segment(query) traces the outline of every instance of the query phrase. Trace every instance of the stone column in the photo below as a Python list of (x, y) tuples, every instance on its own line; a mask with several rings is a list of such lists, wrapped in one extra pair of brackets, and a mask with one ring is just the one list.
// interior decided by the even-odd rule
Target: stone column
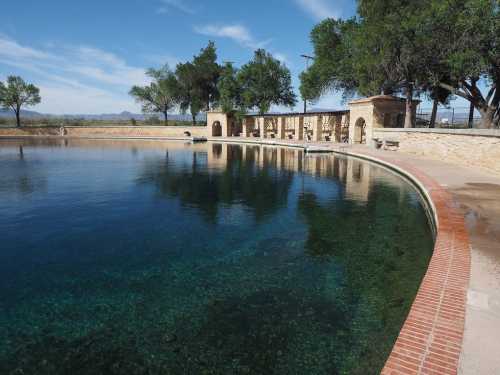
[(247, 129), (247, 120), (245, 117), (242, 121), (242, 131), (240, 135), (240, 137), (245, 138), (248, 136)]
[(323, 134), (322, 133), (322, 127), (323, 117), (322, 115), (318, 115), (313, 118), (313, 140), (316, 141), (321, 141), (322, 139)]
[(257, 117), (256, 121), (257, 127), (258, 130), (259, 128), (259, 136), (262, 140), (263, 139), (265, 138), (264, 123), (264, 117)]
[(279, 139), (285, 139), (285, 121), (286, 121), (285, 117), (279, 117), (277, 120), (277, 133), (276, 138)]
[(228, 137), (229, 134), (228, 133), (229, 124), (226, 118), (226, 121), (221, 121), (222, 133), (222, 137)]
[(298, 121), (298, 125), (296, 125), (296, 134), (294, 138), (297, 140), (303, 140), (304, 138), (304, 118), (303, 116), (299, 116)]

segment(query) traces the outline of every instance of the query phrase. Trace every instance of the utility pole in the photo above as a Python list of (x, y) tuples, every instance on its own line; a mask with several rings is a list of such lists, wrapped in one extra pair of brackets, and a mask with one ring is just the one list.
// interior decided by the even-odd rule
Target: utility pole
[[(303, 57), (305, 59), (306, 65), (306, 72), (309, 68), (309, 62), (312, 60), (314, 60), (314, 57), (304, 54), (302, 54), (301, 57)], [(304, 100), (304, 115), (307, 111), (307, 98), (303, 98)]]

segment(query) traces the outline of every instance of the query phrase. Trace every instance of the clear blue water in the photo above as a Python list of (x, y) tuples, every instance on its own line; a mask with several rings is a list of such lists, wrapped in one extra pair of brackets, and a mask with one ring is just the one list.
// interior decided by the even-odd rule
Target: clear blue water
[(336, 156), (306, 156), (298, 150), (229, 145), (115, 141), (24, 141), (0, 141), (0, 374), (342, 374), (374, 374), (380, 371), (395, 341), (428, 264), (433, 245), (433, 235), (420, 196), (412, 186), (393, 173), (363, 161)]

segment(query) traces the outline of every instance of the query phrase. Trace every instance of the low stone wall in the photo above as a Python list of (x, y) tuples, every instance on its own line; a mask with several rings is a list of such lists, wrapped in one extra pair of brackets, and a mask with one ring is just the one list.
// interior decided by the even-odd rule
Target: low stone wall
[(457, 165), (480, 169), (486, 172), (493, 173), (500, 175), (500, 130), (462, 129), (464, 130), (452, 129), (393, 129), (385, 128), (383, 129), (374, 129), (373, 137), (375, 138), (399, 141), (399, 152), (421, 156), (436, 160), (445, 161)]
[[(187, 131), (191, 136), (198, 137), (208, 137), (208, 131), (206, 126), (111, 126), (70, 126), (64, 128), (64, 135), (70, 137), (123, 137), (127, 138), (142, 137), (185, 137)], [(61, 128), (55, 127), (26, 127), (22, 128), (0, 128), (0, 136), (29, 136), (33, 135), (44, 136), (58, 136), (62, 135)]]
[(57, 136), (61, 133), (59, 128), (55, 127), (28, 127), (24, 128), (8, 127), (0, 127), (0, 136)]

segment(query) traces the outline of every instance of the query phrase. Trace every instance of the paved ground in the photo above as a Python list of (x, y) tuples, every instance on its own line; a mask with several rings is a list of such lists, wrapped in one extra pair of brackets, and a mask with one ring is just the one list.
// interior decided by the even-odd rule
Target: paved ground
[[(464, 338), (459, 367), (459, 374), (489, 375), (500, 374), (500, 177), (446, 163), (446, 161), (437, 161), (391, 151), (374, 150), (364, 146), (335, 146), (330, 143), (309, 143), (305, 146), (315, 150), (327, 148), (342, 152), (352, 152), (399, 163), (409, 164), (425, 173), (450, 193), (456, 207), (464, 215), (471, 246), (471, 277), (467, 297)], [(305, 144), (291, 141), (271, 141), (269, 142), (299, 146)]]

